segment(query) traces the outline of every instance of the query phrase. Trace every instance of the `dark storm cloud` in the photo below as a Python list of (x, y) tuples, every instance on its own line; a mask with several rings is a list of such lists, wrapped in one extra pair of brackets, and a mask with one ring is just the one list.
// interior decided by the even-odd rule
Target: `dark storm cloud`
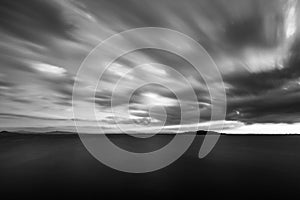
[(43, 44), (49, 42), (46, 38), (50, 36), (63, 37), (61, 38), (71, 39), (69, 32), (75, 28), (71, 23), (67, 22), (63, 16), (63, 10), (53, 1), (27, 0), (26, 1), (18, 0), (13, 1), (7, 0), (2, 0), (0, 4), (0, 25), (1, 29), (9, 34), (35, 43), (39, 43)]
[[(229, 75), (223, 79), (233, 87), (228, 90), (228, 119), (236, 119), (244, 121), (248, 123), (267, 122), (283, 122), (288, 123), (299, 122), (300, 106), (299, 107), (300, 92), (299, 87), (300, 79), (300, 42), (296, 40), (290, 51), (290, 55), (284, 64), (284, 68), (280, 69), (275, 69), (270, 71), (257, 73), (251, 73), (248, 71)], [(236, 111), (240, 112), (240, 116), (235, 114)]]
[(228, 111), (239, 111), (239, 115), (233, 112), (228, 115), (228, 119), (233, 119), (243, 121), (247, 123), (265, 123), (269, 122), (282, 123), (290, 123), (299, 122), (300, 107), (299, 103), (300, 95), (300, 90), (294, 91), (275, 91), (270, 93), (266, 95), (249, 97), (245, 97), (237, 100), (230, 100), (228, 106)]
[(262, 22), (262, 18), (261, 18), (257, 16), (252, 16), (254, 17), (235, 22), (231, 22), (226, 25), (226, 33), (224, 37), (225, 42), (226, 40), (227, 46), (224, 47), (226, 48), (230, 47), (234, 51), (240, 50), (242, 48), (252, 46), (261, 46), (261, 45), (265, 46), (266, 41), (262, 33), (263, 27)]
[[(235, 50), (239, 50), (243, 48), (251, 46), (258, 47), (262, 47), (267, 48), (276, 46), (278, 43), (277, 38), (273, 36), (266, 33), (266, 23), (272, 23), (270, 22), (266, 22), (266, 15), (258, 9), (253, 11), (252, 15), (245, 18), (237, 18), (227, 21), (225, 26), (226, 32), (222, 38), (226, 41), (226, 45), (233, 48)], [(282, 21), (282, 16), (279, 16), (279, 13), (275, 13), (272, 17), (276, 18), (274, 19), (275, 23), (279, 26)], [(272, 27), (275, 33), (277, 27)]]
[(278, 88), (283, 85), (289, 81), (300, 77), (300, 67), (299, 69), (300, 61), (300, 41), (296, 41), (294, 45), (292, 46), (287, 59), (284, 64), (284, 68), (276, 68), (272, 70), (268, 71), (257, 72), (257, 73), (250, 72), (246, 70), (232, 73), (228, 75), (223, 76), (223, 80), (227, 83), (234, 87), (228, 90), (228, 96), (234, 95), (232, 96), (239, 95), (258, 95), (267, 91)]
[(282, 85), (286, 80), (283, 76), (282, 72), (280, 72), (284, 70), (275, 69), (274, 71), (268, 72), (252, 73), (248, 71), (234, 73), (224, 78), (224, 81), (230, 84), (233, 88), (228, 89), (228, 95), (232, 96), (241, 95), (258, 95), (269, 90), (276, 88)]

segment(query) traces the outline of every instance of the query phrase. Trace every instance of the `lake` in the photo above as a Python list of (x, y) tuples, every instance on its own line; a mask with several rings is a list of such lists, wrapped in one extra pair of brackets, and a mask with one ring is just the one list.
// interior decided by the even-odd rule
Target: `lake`
[[(100, 198), (105, 195), (135, 198), (170, 196), (187, 196), (192, 195), (202, 198), (208, 195), (212, 197), (218, 196), (239, 197), (250, 196), (254, 197), (269, 196), (288, 196), (297, 194), (300, 190), (300, 136), (295, 135), (281, 136), (262, 136), (248, 135), (240, 136), (222, 135), (211, 153), (201, 160), (197, 157), (204, 135), (198, 135), (189, 149), (181, 158), (165, 168), (154, 172), (142, 174), (131, 174), (117, 171), (102, 164), (93, 157), (85, 148), (77, 135), (56, 135), (17, 134), (10, 136), (0, 136), (0, 179), (1, 193), (11, 197), (65, 197), (84, 197), (91, 196)], [(120, 135), (110, 136), (111, 141), (128, 150), (139, 152), (145, 152), (160, 148), (172, 140), (173, 135), (157, 135), (147, 140), (136, 140)]]

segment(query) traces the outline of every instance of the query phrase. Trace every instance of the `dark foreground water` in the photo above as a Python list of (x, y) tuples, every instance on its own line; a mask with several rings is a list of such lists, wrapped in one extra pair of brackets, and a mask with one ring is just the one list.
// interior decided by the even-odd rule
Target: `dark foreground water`
[[(197, 155), (204, 136), (197, 136), (189, 150), (178, 160), (169, 166), (158, 171), (144, 174), (130, 174), (117, 171), (106, 167), (91, 156), (84, 147), (76, 135), (17, 135), (13, 136), (0, 136), (0, 189), (1, 197), (23, 197), (32, 196), (44, 198), (49, 197), (83, 197), (95, 196), (100, 199), (108, 195), (112, 196), (135, 198), (180, 196), (206, 199), (217, 196), (226, 197), (235, 196), (243, 199), (250, 196), (258, 198), (262, 196), (282, 196), (286, 197), (300, 193), (300, 136), (222, 136), (212, 152), (203, 159), (198, 159)], [(135, 141), (123, 136), (119, 135), (111, 138), (112, 141), (129, 150), (140, 152), (155, 148), (159, 148), (172, 139), (172, 136), (161, 135), (149, 140), (150, 144), (146, 145), (144, 141)]]

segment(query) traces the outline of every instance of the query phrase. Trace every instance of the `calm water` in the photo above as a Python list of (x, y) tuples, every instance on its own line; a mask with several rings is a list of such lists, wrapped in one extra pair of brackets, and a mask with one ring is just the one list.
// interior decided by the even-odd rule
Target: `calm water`
[[(137, 197), (141, 198), (152, 196), (198, 195), (200, 199), (203, 195), (220, 196), (237, 196), (241, 195), (254, 196), (288, 196), (300, 192), (300, 136), (222, 136), (212, 152), (203, 159), (198, 159), (197, 155), (204, 136), (197, 136), (194, 142), (187, 152), (178, 161), (163, 169), (155, 172), (143, 174), (130, 174), (116, 171), (105, 166), (93, 158), (84, 147), (77, 135), (56, 135), (52, 136), (46, 135), (18, 135), (8, 137), (0, 136), (0, 173), (1, 193), (10, 196), (30, 196), (49, 197), (74, 196), (78, 197), (95, 196), (99, 198), (104, 195)], [(119, 135), (111, 137), (111, 140), (124, 148), (132, 151), (141, 152), (158, 149), (168, 143), (173, 136), (162, 135), (146, 140), (134, 140), (128, 137)]]

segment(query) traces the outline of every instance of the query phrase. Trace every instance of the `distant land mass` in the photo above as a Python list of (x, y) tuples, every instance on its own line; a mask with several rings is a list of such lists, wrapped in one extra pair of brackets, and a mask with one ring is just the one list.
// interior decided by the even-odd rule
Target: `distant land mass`
[[(0, 133), (0, 137), (3, 136), (8, 136), (27, 135), (78, 135), (78, 133), (74, 132), (62, 131), (58, 131), (40, 132), (20, 131), (1, 131)], [(237, 136), (243, 136), (247, 135), (247, 136), (251, 135), (260, 136), (258, 135), (270, 136), (275, 135), (273, 136), (283, 135), (281, 136), (294, 135), (300, 135), (296, 133), (276, 134), (272, 134), (266, 133), (268, 134), (254, 133), (240, 133), (242, 134), (234, 133), (220, 133), (212, 131), (210, 131), (210, 135), (218, 135)], [(206, 135), (207, 133), (207, 131), (203, 130), (198, 130), (197, 133), (197, 135)], [(176, 133), (168, 133), (162, 132), (164, 133), (158, 133), (155, 135), (175, 135), (177, 134)], [(122, 135), (125, 133), (108, 133), (105, 135)], [(180, 132), (182, 133), (177, 133), (178, 134), (185, 135), (191, 134), (194, 132)], [(130, 135), (134, 135), (145, 134), (147, 133), (133, 133)], [(95, 135), (98, 133), (85, 133), (91, 135)]]

